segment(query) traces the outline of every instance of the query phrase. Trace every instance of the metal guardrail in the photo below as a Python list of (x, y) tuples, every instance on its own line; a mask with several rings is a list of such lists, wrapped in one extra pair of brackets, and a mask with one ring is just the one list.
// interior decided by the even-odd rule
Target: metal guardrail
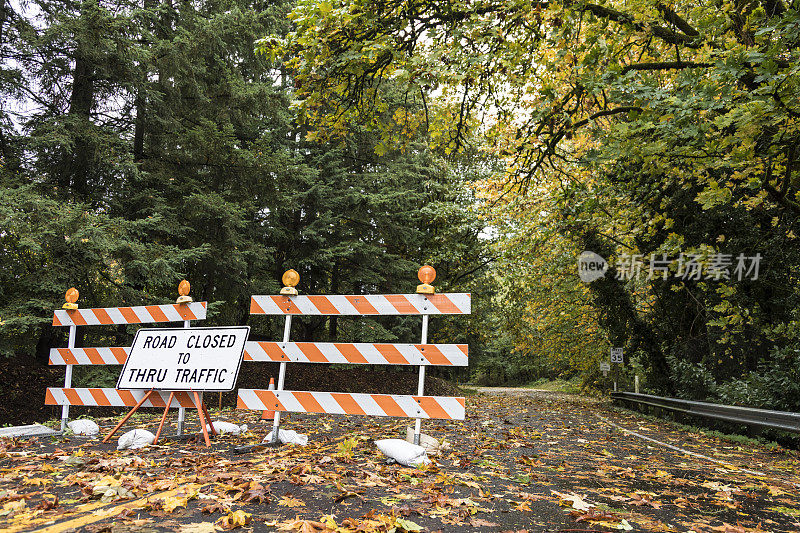
[(646, 405), (672, 411), (729, 422), (762, 427), (796, 433), (800, 433), (800, 413), (785, 412), (751, 408), (687, 400), (643, 394), (626, 392), (612, 392), (611, 396), (612, 400), (616, 401)]

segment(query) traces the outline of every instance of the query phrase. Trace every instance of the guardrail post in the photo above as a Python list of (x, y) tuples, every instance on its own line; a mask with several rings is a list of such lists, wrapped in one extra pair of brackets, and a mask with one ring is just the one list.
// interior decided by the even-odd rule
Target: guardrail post
[(635, 393), (638, 394), (640, 393), (640, 385), (639, 376), (637, 373), (634, 378), (634, 383)]

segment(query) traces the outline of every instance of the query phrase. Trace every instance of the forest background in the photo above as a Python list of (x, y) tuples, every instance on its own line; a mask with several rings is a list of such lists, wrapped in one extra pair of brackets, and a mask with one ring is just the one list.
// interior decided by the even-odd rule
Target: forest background
[[(404, 0), (282, 1), (250, 0), (0, 0), (0, 356), (10, 361), (46, 361), (48, 348), (63, 345), (64, 333), (48, 325), (67, 288), (78, 287), (83, 307), (169, 303), (181, 278), (191, 280), (195, 300), (208, 300), (210, 324), (247, 324), (249, 295), (277, 293), (283, 270), (297, 269), (303, 294), (413, 293), (417, 268), (425, 262), (437, 267), (437, 290), (473, 293), (472, 316), (432, 322), (431, 340), (470, 344), (470, 368), (441, 375), (482, 384), (524, 384), (543, 379), (573, 379), (590, 389), (603, 386), (598, 366), (613, 345), (625, 347), (626, 361), (617, 378), (623, 385), (639, 373), (648, 392), (779, 409), (800, 410), (800, 337), (798, 275), (800, 267), (799, 58), (800, 22), (797, 6), (779, 0), (653, 1)], [(297, 340), (414, 341), (419, 324), (401, 319), (331, 319), (300, 320)], [(577, 258), (584, 249), (598, 253), (611, 265), (605, 276), (588, 284), (578, 277)], [(81, 334), (77, 345), (125, 345), (133, 330), (123, 327)], [(761, 256), (758, 277), (733, 275), (738, 255)], [(277, 339), (280, 323), (251, 322), (255, 338)], [(75, 385), (109, 379), (108, 369), (82, 369)], [(697, 280), (681, 276), (681, 253), (704, 268)], [(626, 275), (623, 266), (635, 255), (644, 261), (643, 275)], [(733, 258), (727, 275), (708, 275), (719, 257)], [(649, 258), (665, 259), (663, 273), (646, 276)]]

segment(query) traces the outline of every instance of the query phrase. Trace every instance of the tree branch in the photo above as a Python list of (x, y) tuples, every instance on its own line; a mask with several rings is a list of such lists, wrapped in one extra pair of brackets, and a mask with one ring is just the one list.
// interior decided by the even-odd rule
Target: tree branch
[(794, 201), (787, 198), (779, 191), (772, 186), (768, 184), (764, 184), (764, 188), (775, 201), (779, 204), (790, 209), (796, 213), (800, 214), (800, 203)]
[(671, 69), (696, 68), (707, 68), (713, 66), (713, 63), (701, 63), (678, 61), (667, 61), (665, 62), (649, 62), (627, 65), (622, 69), (621, 74), (625, 74), (631, 71), (666, 70)]
[(669, 7), (663, 4), (659, 3), (656, 8), (661, 12), (664, 19), (671, 23), (688, 36), (693, 37), (697, 37), (700, 35), (698, 31), (689, 24)]
[[(673, 44), (682, 44), (691, 48), (698, 48), (701, 46), (699, 40), (699, 33), (692, 35), (677, 32), (661, 26), (649, 25), (636, 21), (633, 16), (626, 13), (602, 6), (594, 4), (586, 4), (582, 6), (578, 6), (578, 9), (591, 12), (596, 16), (631, 26), (638, 31), (647, 32), (651, 33), (655, 36), (664, 41)], [(564, 3), (569, 6), (569, 1)]]
[(608, 116), (617, 114), (622, 113), (626, 113), (632, 111), (640, 111), (642, 107), (636, 106), (623, 106), (612, 109), (600, 111), (592, 115), (588, 118), (577, 122), (573, 124), (572, 128), (575, 129), (587, 125), (588, 123), (604, 116)]

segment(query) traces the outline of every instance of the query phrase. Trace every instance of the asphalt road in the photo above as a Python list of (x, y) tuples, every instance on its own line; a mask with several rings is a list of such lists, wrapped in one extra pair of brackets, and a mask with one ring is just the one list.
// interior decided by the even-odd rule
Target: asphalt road
[[(247, 435), (218, 437), (208, 449), (200, 442), (173, 441), (139, 450), (115, 451), (115, 444), (80, 438), (19, 441), (0, 439), (0, 528), (4, 531), (178, 531), (188, 533), (233, 528), (256, 531), (397, 531), (527, 531), (546, 532), (617, 531), (731, 532), (800, 531), (800, 456), (794, 451), (708, 437), (607, 407), (597, 400), (528, 389), (482, 389), (480, 395), (468, 397), (465, 422), (425, 421), (422, 430), (444, 443), (431, 466), (420, 470), (387, 463), (372, 441), (381, 438), (403, 438), (410, 420), (320, 415), (290, 415), (285, 427), (309, 435), (309, 446), (285, 446), (235, 454), (233, 448), (259, 443), (270, 429), (253, 412), (224, 411), (216, 417), (251, 425)], [(155, 430), (159, 417), (152, 411), (134, 418), (129, 426)], [(106, 432), (114, 420), (101, 421)]]

